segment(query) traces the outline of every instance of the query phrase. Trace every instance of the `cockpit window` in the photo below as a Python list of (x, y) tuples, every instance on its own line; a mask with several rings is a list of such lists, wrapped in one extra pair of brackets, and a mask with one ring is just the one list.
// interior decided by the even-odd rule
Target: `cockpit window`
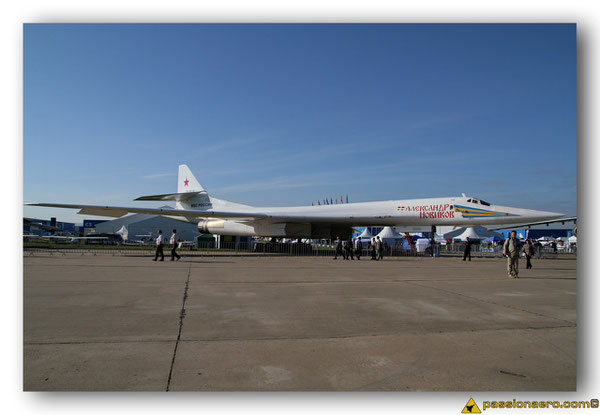
[(473, 198), (470, 198), (466, 200), (468, 203), (481, 204), (486, 206), (490, 206), (490, 203), (489, 203), (485, 201)]

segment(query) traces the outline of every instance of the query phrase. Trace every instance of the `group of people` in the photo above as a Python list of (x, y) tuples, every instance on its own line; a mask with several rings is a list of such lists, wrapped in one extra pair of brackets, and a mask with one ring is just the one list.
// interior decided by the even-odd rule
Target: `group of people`
[[(334, 260), (336, 260), (339, 254), (346, 260), (354, 260), (354, 255), (356, 255), (358, 261), (362, 255), (363, 245), (362, 237), (359, 236), (353, 243), (352, 239), (348, 239), (347, 241), (342, 241), (339, 236), (336, 238), (335, 253)], [(384, 249), (383, 243), (378, 235), (377, 237), (372, 238), (369, 244), (369, 248), (371, 253), (371, 260), (382, 260)]]
[(518, 265), (519, 255), (522, 248), (527, 261), (526, 266), (527, 269), (532, 269), (531, 258), (534, 254), (535, 250), (534, 246), (528, 238), (524, 244), (516, 237), (516, 231), (511, 231), (511, 237), (504, 242), (503, 249), (503, 255), (507, 257), (507, 269), (509, 278), (519, 278), (518, 273), (519, 275)]
[[(517, 238), (516, 231), (512, 231), (510, 237), (506, 239), (503, 245), (503, 254), (507, 259), (507, 269), (509, 278), (519, 278), (518, 273), (519, 273), (518, 266), (519, 256), (522, 248), (527, 261), (526, 268), (531, 269), (532, 268), (531, 259), (535, 252), (535, 248), (532, 242), (528, 238), (524, 244)], [(465, 249), (463, 257), (464, 262), (467, 258), (471, 262), (471, 247), (472, 243), (467, 236), (465, 244)]]
[[(522, 248), (527, 261), (526, 269), (532, 269), (531, 258), (536, 250), (530, 240), (526, 240), (524, 244), (516, 237), (516, 231), (512, 231), (510, 238), (506, 239), (503, 246), (503, 254), (507, 259), (507, 269), (509, 278), (518, 278), (518, 267), (519, 255)], [(342, 241), (338, 235), (336, 240), (334, 261), (341, 255), (345, 260), (354, 259), (354, 254), (359, 261), (363, 250), (362, 237), (359, 236), (354, 242), (350, 239)], [(383, 243), (379, 236), (370, 239), (369, 247), (371, 254), (371, 260), (382, 260), (384, 249)], [(162, 230), (158, 230), (158, 235), (156, 239), (156, 251), (154, 261), (164, 261), (164, 255), (163, 248), (165, 244)], [(176, 229), (173, 229), (169, 242), (171, 249), (171, 261), (178, 260), (182, 257), (176, 251), (178, 244)], [(467, 236), (463, 258), (463, 262), (467, 259), (471, 262), (471, 247), (472, 243)]]
[[(158, 235), (156, 239), (156, 250), (155, 257), (153, 261), (164, 261), (164, 254), (163, 250), (164, 244), (164, 239), (162, 234), (162, 230), (158, 230)], [(181, 258), (176, 251), (178, 245), (178, 241), (176, 233), (176, 229), (173, 229), (172, 234), (169, 241), (169, 245), (171, 246), (171, 261), (177, 260), (177, 261)], [(161, 259), (157, 260), (160, 255)]]

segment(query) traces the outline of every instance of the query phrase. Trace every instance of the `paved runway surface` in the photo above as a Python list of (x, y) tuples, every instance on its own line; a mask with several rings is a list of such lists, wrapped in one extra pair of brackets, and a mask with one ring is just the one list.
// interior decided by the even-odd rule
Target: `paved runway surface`
[(571, 391), (576, 389), (576, 260), (538, 260), (531, 271), (522, 267), (520, 280), (507, 279), (504, 259), (475, 259), (469, 263), (456, 258), (391, 258), (380, 261), (334, 261), (330, 258), (251, 258), (241, 257), (183, 258), (178, 262), (153, 262), (147, 257), (82, 256), (75, 254), (24, 256), (24, 390), (34, 391), (416, 391)]

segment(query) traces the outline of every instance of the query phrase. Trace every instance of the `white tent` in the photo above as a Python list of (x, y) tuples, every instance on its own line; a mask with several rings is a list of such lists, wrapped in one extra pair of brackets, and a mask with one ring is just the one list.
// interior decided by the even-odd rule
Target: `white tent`
[(124, 224), (116, 233), (122, 236), (123, 241), (127, 241), (128, 237), (128, 231)]
[(370, 228), (366, 227), (363, 232), (359, 235), (363, 240), (367, 239), (369, 240), (375, 236), (373, 235), (369, 232), (369, 229)]
[(377, 236), (383, 241), (381, 242), (385, 242), (389, 245), (393, 245), (398, 241), (400, 241), (403, 237), (391, 227), (387, 226), (383, 228), (383, 229)]
[(457, 236), (453, 236), (453, 240), (459, 239), (457, 240), (465, 241), (467, 237), (471, 240), (482, 240), (488, 237), (478, 234), (476, 230), (471, 227), (467, 227), (469, 228), (464, 228), (463, 232)]
[(485, 228), (481, 226), (472, 227), (460, 228), (454, 231), (449, 232), (444, 234), (444, 238), (449, 239), (458, 239), (465, 242), (467, 236), (471, 240), (482, 240), (492, 236), (497, 236), (502, 238), (502, 235), (496, 232), (490, 231)]

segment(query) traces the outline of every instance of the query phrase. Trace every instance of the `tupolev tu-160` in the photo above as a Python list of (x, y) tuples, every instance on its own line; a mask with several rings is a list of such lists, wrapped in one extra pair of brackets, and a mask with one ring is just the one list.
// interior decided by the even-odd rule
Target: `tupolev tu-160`
[(126, 207), (48, 203), (26, 203), (31, 206), (78, 209), (80, 214), (116, 217), (120, 217), (130, 213), (143, 213), (159, 215), (197, 225), (200, 232), (222, 235), (227, 235), (322, 239), (332, 239), (337, 236), (349, 238), (354, 226), (432, 226), (460, 226), (495, 225), (562, 222), (576, 218), (565, 218), (559, 213), (496, 205), (465, 195), (453, 197), (381, 201), (310, 206), (282, 207), (256, 207), (222, 200), (211, 196), (206, 192), (186, 165), (180, 165), (178, 172), (178, 188), (176, 193), (138, 197), (136, 201), (175, 201), (175, 208), (160, 208)]

